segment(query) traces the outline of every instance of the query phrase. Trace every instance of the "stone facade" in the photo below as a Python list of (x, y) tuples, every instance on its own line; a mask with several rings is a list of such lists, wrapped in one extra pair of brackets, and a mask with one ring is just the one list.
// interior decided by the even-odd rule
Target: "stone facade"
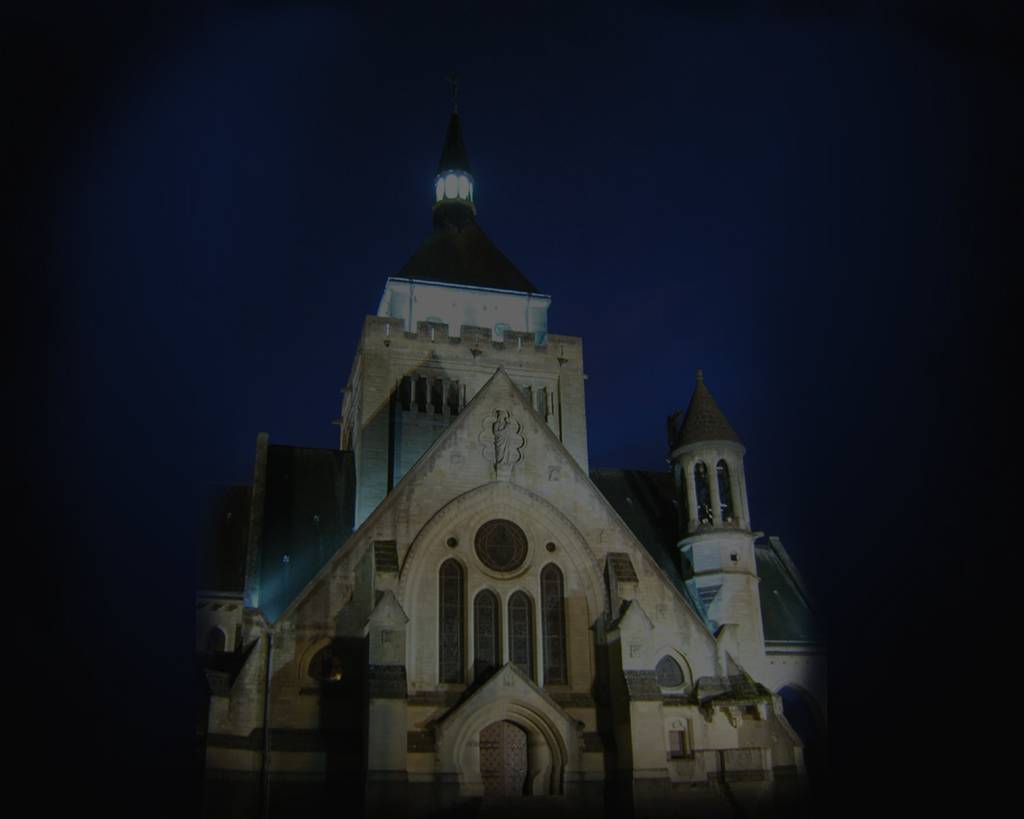
[[(759, 554), (750, 522), (739, 439), (681, 441), (670, 450), (680, 535), (659, 558), (588, 474), (582, 339), (546, 333), (547, 297), (543, 297), (545, 332), (514, 322), (503, 295), (500, 328), (419, 321), (410, 332), (391, 295), (381, 300), (380, 315), (367, 317), (342, 401), (339, 447), (354, 459), (354, 531), (331, 534), (322, 564), (271, 620), (259, 601), (270, 580), (260, 561), (268, 494), (268, 440), (260, 436), (254, 473), (244, 589), (199, 595), (197, 647), (203, 653), (210, 696), (205, 726), (208, 814), (248, 815), (263, 799), (282, 816), (303, 802), (297, 794), (337, 781), (364, 812), (425, 815), (495, 797), (488, 782), (522, 781), (523, 809), (647, 815), (692, 810), (723, 813), (777, 807), (804, 787), (803, 744), (786, 718), (779, 692), (789, 685), (812, 698), (824, 720), (824, 654), (820, 646), (766, 634), (759, 588)], [(518, 778), (486, 775), (480, 749), (482, 734), (519, 737)], [(444, 286), (452, 315), (485, 315), (497, 292), (485, 287)], [(691, 478), (698, 464), (727, 464), (726, 483), (710, 482), (711, 514), (702, 519), (702, 484)], [(501, 764), (500, 740), (488, 740), (488, 753)], [(488, 526), (498, 533), (493, 548), (481, 536)]]

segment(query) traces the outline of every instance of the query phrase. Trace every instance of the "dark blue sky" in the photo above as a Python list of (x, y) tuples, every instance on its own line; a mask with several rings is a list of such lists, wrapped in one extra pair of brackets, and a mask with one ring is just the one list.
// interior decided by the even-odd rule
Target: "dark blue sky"
[[(666, 415), (686, 406), (697, 366), (747, 446), (748, 487), (754, 527), (781, 536), (813, 582), (834, 635), (888, 627), (894, 611), (850, 611), (863, 598), (899, 599), (905, 610), (919, 608), (951, 561), (929, 551), (953, 527), (957, 476), (978, 467), (960, 430), (998, 423), (976, 407), (995, 405), (1008, 336), (1002, 324), (1011, 234), (1019, 233), (1021, 168), (1009, 65), (1019, 41), (1009, 13), (997, 6), (946, 10), (933, 4), (785, 4), (698, 3), (686, 9), (590, 4), (582, 14), (529, 3), (492, 18), (481, 4), (345, 7), (265, 2), (163, 11), (138, 4), (23, 14), (7, 32), (21, 65), (14, 78), (17, 261), (27, 270), (15, 323), (22, 332), (16, 369), (22, 410), (39, 434), (17, 436), (28, 513), (61, 548), (63, 572), (53, 587), (67, 605), (49, 615), (53, 629), (74, 629), (84, 605), (118, 624), (98, 639), (111, 650), (127, 643), (178, 668), (188, 656), (193, 534), (201, 495), (208, 483), (249, 481), (256, 433), (282, 444), (334, 447), (339, 404), (364, 314), (374, 312), (386, 276), (398, 270), (430, 229), (431, 184), (448, 115), (447, 73), (458, 70), (465, 139), (475, 171), (479, 222), (497, 244), (552, 301), (550, 329), (584, 338), (591, 465), (664, 469)], [(868, 578), (882, 585), (868, 594), (853, 578)]]

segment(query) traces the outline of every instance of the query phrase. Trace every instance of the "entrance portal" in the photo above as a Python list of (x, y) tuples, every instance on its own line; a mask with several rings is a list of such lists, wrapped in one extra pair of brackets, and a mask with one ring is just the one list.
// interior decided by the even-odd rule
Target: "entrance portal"
[(486, 797), (490, 797), (523, 795), (525, 791), (528, 764), (527, 735), (525, 731), (513, 723), (506, 721), (501, 721), (490, 724), (480, 732), (480, 764)]

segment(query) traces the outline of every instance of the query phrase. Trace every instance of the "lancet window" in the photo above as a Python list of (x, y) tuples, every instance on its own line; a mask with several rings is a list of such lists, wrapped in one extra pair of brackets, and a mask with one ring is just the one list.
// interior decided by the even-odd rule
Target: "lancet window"
[(463, 683), (464, 645), (465, 589), (464, 572), (461, 565), (455, 559), (449, 559), (442, 564), (440, 571), (439, 620), (439, 678), (442, 683)]
[(522, 591), (517, 591), (509, 597), (508, 610), (510, 661), (518, 667), (530, 678), (534, 679), (533, 616), (532, 603), (529, 597)]
[(485, 589), (478, 593), (474, 601), (474, 676), (479, 679), (499, 667), (501, 654), (500, 643), (499, 602), (496, 593)]
[(567, 683), (566, 643), (564, 588), (562, 573), (556, 565), (550, 563), (541, 571), (541, 596), (544, 672), (544, 683), (562, 684)]

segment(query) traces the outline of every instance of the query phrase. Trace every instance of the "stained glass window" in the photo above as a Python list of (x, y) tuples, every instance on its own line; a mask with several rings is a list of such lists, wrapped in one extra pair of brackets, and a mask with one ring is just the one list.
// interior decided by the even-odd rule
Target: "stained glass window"
[(563, 580), (562, 573), (556, 565), (548, 564), (541, 573), (541, 596), (544, 661), (544, 683), (567, 684), (566, 655), (565, 612)]
[(491, 590), (483, 590), (476, 597), (474, 603), (474, 676), (479, 678), (498, 668), (500, 657), (499, 602), (497, 597)]
[(443, 563), (440, 570), (440, 588), (439, 611), (440, 629), (439, 652), (439, 673), (441, 683), (463, 683), (464, 653), (464, 586), (463, 569), (456, 560), (450, 559)]
[(510, 597), (508, 605), (509, 612), (508, 621), (511, 662), (521, 669), (532, 680), (534, 676), (533, 645), (533, 619), (532, 604), (529, 597), (523, 591), (517, 591)]
[(496, 519), (483, 524), (477, 532), (475, 538), (475, 550), (480, 560), (489, 568), (496, 571), (511, 571), (520, 567), (526, 558), (527, 550), (527, 538), (522, 529), (510, 520)]

